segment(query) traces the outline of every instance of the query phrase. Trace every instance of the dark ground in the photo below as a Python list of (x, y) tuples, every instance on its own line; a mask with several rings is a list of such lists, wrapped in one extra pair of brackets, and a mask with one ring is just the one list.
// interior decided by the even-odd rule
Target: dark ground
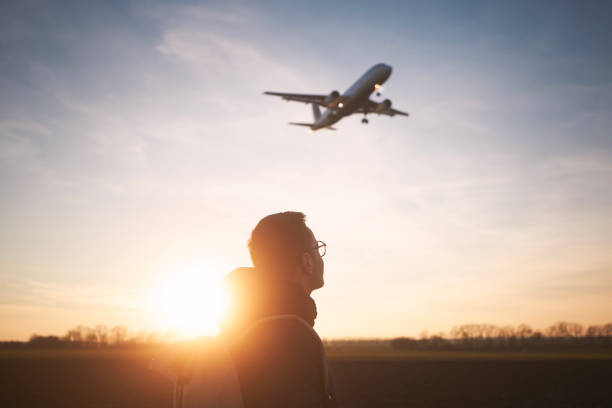
[[(332, 360), (337, 379), (339, 399), (343, 407), (612, 407), (612, 360), (552, 360), (504, 361), (467, 359), (452, 361), (431, 360), (367, 361)], [(70, 357), (52, 358), (24, 358), (0, 356), (0, 407), (170, 407), (171, 387), (165, 380), (147, 370), (148, 358), (142, 355), (131, 357), (111, 355), (103, 358)]]
[(334, 365), (338, 383), (339, 399), (348, 407), (612, 407), (612, 360), (476, 361), (458, 361), (389, 361), (381, 362), (371, 361), (340, 362)]

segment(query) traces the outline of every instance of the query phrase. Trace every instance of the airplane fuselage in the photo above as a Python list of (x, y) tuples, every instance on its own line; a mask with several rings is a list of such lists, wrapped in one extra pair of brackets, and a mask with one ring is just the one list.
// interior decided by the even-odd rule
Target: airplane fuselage
[(338, 102), (335, 107), (326, 109), (318, 120), (312, 125), (311, 129), (316, 130), (329, 127), (344, 117), (352, 114), (369, 99), (370, 95), (378, 89), (390, 76), (392, 71), (392, 67), (388, 65), (380, 63), (372, 67), (341, 95)]

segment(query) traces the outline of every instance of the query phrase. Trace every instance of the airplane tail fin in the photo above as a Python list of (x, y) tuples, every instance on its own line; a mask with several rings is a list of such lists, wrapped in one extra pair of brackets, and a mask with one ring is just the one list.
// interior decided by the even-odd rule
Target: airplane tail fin
[(320, 119), (321, 115), (320, 108), (319, 110), (319, 105), (315, 103), (313, 103), (312, 106), (314, 121), (316, 122)]

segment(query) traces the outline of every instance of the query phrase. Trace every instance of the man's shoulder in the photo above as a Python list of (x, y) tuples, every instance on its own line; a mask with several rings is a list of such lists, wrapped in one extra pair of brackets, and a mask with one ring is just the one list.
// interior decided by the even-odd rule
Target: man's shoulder
[(269, 319), (259, 322), (248, 331), (239, 343), (234, 357), (246, 407), (284, 407), (288, 406), (303, 407), (322, 407), (326, 397), (325, 391), (326, 377), (325, 373), (324, 352), (320, 340), (312, 328), (306, 322), (292, 318), (283, 318), (279, 319)]
[(255, 365), (266, 364), (271, 366), (288, 364), (302, 366), (321, 367), (321, 361), (324, 356), (324, 351), (321, 341), (313, 328), (299, 318), (284, 317), (263, 319), (254, 324), (234, 343), (233, 354), (238, 365)]
[(283, 345), (287, 346), (294, 345), (303, 347), (318, 352), (321, 350), (321, 341), (315, 330), (305, 321), (299, 317), (294, 315), (282, 315), (265, 318), (253, 323), (243, 335), (241, 342), (252, 343), (264, 343), (270, 345)]

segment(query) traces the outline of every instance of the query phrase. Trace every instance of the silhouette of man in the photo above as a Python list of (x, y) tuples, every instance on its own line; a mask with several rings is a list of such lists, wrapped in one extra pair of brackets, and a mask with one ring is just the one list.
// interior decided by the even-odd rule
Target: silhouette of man
[(238, 375), (243, 401), (246, 408), (303, 407), (337, 407), (333, 374), (330, 369), (320, 340), (313, 328), (317, 312), (315, 302), (310, 296), (312, 291), (324, 285), (324, 263), (322, 257), (325, 253), (326, 247), (322, 241), (317, 241), (313, 233), (305, 224), (305, 215), (300, 212), (285, 212), (265, 216), (252, 231), (248, 245), (254, 268), (239, 268), (227, 275), (226, 280), (230, 293), (230, 310), (221, 326), (223, 335), (229, 339), (231, 353)]

